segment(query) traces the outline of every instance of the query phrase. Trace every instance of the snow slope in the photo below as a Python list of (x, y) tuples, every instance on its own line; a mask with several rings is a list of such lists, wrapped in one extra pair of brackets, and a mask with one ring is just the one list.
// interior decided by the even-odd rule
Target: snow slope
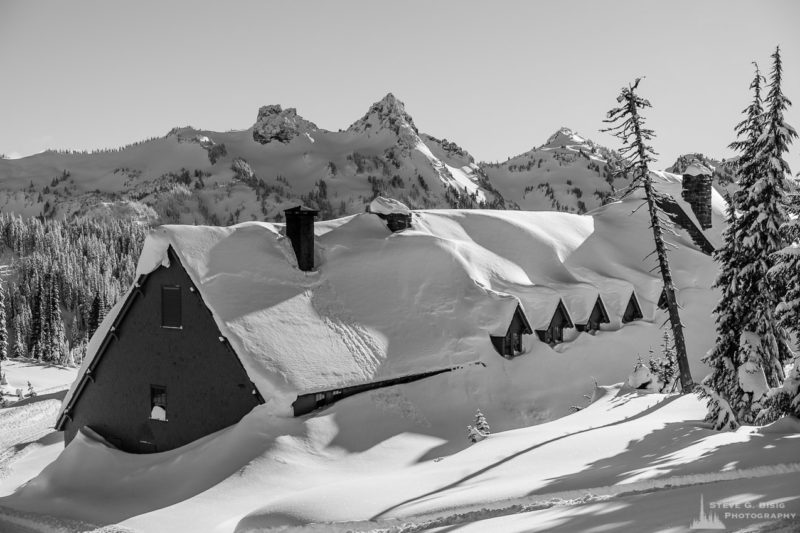
[[(695, 396), (676, 397), (610, 387), (595, 390), (593, 403), (575, 414), (537, 426), (492, 434), (489, 438), (469, 447), (463, 437), (458, 451), (441, 451), (442, 440), (418, 431), (401, 431), (409, 422), (395, 397), (415, 398), (417, 392), (427, 399), (445, 384), (440, 381), (430, 386), (421, 382), (349, 398), (317, 416), (278, 424), (262, 405), (236, 425), (179, 450), (146, 456), (121, 453), (86, 435), (79, 435), (58, 459), (10, 497), (0, 499), (0, 530), (23, 518), (34, 524), (85, 522), (100, 525), (119, 522), (126, 528), (146, 533), (181, 531), (245, 533), (283, 528), (292, 531), (420, 531), (443, 525), (446, 532), (462, 527), (470, 531), (587, 531), (590, 527), (616, 531), (686, 530), (699, 511), (701, 494), (708, 504), (756, 508), (768, 504), (785, 515), (789, 527), (800, 525), (800, 494), (797, 490), (800, 472), (796, 454), (800, 421), (785, 420), (763, 428), (741, 428), (735, 432), (717, 433), (699, 422), (706, 410)], [(727, 519), (727, 525), (743, 527), (763, 520)], [(36, 519), (31, 511), (61, 517)], [(364, 427), (364, 415), (379, 425)]]

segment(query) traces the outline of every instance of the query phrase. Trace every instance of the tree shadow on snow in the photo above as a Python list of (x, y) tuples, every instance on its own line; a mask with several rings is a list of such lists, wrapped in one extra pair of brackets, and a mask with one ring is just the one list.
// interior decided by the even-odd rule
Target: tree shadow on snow
[(406, 505), (421, 501), (455, 488), (475, 478), (483, 475), (521, 456), (547, 445), (581, 434), (630, 422), (648, 415), (679, 397), (674, 395), (631, 417), (604, 425), (588, 428), (559, 436), (533, 445), (529, 447), (511, 454), (491, 464), (477, 470), (453, 482), (434, 490), (406, 500), (387, 508), (373, 516), (370, 520), (379, 520), (385, 515)]
[[(689, 475), (714, 473), (796, 461), (796, 455), (790, 451), (797, 446), (797, 442), (783, 434), (755, 433), (742, 442), (726, 442), (727, 434), (709, 429), (699, 421), (669, 422), (640, 439), (631, 440), (624, 452), (592, 463), (582, 471), (551, 480), (546, 486), (529, 493), (533, 495), (614, 485), (622, 483)], [(587, 478), (596, 481), (587, 487)], [(704, 442), (709, 445), (701, 449)]]

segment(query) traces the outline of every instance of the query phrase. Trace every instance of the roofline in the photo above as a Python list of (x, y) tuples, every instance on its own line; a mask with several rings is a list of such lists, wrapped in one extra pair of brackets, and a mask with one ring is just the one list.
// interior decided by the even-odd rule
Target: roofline
[(519, 314), (523, 323), (525, 327), (525, 331), (522, 332), (525, 334), (533, 334), (533, 330), (528, 319), (520, 302), (518, 300), (515, 312), (515, 314)]
[(56, 420), (55, 429), (59, 431), (63, 430), (64, 423), (70, 412), (74, 407), (86, 386), (87, 380), (92, 379), (93, 381), (92, 372), (96, 369), (112, 340), (118, 338), (116, 333), (118, 327), (131, 307), (136, 296), (142, 294), (141, 288), (148, 278), (150, 273), (140, 275), (133, 284), (123, 305), (99, 346), (95, 356), (80, 378), (78, 386), (66, 405), (63, 406)]
[(571, 328), (575, 327), (574, 323), (570, 314), (563, 301), (560, 297), (557, 305), (547, 329), (553, 326), (553, 322), (556, 314), (561, 307), (566, 318), (567, 318), (568, 324), (563, 327)]
[(607, 309), (600, 293), (598, 291), (598, 296), (595, 305), (600, 304), (600, 308), (604, 319), (606, 324), (610, 322), (610, 316), (608, 313)]

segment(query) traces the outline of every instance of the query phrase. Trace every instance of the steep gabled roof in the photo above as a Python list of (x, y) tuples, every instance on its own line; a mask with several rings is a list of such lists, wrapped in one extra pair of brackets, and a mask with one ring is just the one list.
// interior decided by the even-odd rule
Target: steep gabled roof
[(586, 324), (598, 303), (604, 316), (609, 317), (608, 312), (600, 292), (597, 287), (586, 284), (578, 284), (571, 286), (558, 288), (562, 296), (563, 301), (572, 319), (575, 324)]
[(87, 347), (87, 355), (81, 365), (77, 378), (71, 385), (63, 401), (55, 423), (55, 430), (62, 430), (69, 412), (86, 386), (88, 382), (93, 380), (93, 374), (108, 346), (115, 340), (116, 332), (137, 298), (142, 295), (141, 288), (147, 280), (148, 274), (140, 274), (133, 285), (122, 299), (115, 304), (95, 332)]

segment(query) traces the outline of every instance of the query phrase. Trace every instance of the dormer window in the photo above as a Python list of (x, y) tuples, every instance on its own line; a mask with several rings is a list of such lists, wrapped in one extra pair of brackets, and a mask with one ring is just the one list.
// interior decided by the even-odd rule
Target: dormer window
[(181, 288), (177, 285), (162, 285), (162, 328), (182, 329), (181, 299)]

